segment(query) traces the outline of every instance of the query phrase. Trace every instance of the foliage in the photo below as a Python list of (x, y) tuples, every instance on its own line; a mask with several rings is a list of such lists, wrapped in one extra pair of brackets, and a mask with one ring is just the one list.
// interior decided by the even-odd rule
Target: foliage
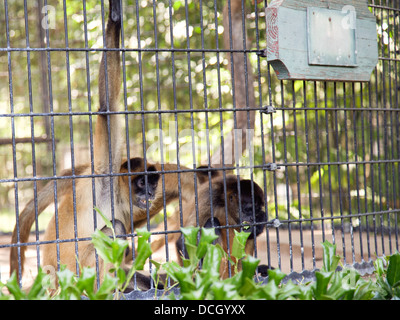
[[(220, 278), (219, 270), (221, 259), (224, 254), (222, 248), (211, 244), (214, 235), (213, 230), (208, 231), (208, 235), (203, 240), (203, 233), (197, 248), (195, 244), (198, 229), (191, 229), (190, 232), (184, 232), (186, 243), (190, 247), (188, 251), (189, 257), (183, 268), (174, 262), (165, 263), (163, 266), (169, 276), (179, 283), (180, 291), (179, 299), (214, 299), (218, 300), (237, 299), (256, 299), (279, 300), (293, 299), (308, 300), (312, 299), (319, 300), (365, 300), (374, 298), (379, 286), (370, 281), (365, 281), (355, 269), (344, 269), (340, 271), (336, 270), (341, 258), (336, 255), (336, 247), (328, 242), (324, 242), (323, 269), (315, 273), (316, 280), (305, 284), (295, 284), (290, 280), (285, 283), (281, 281), (287, 276), (278, 269), (268, 271), (268, 284), (257, 283), (254, 279), (254, 273), (260, 261), (248, 255), (241, 262), (243, 269), (230, 278), (224, 279)], [(232, 256), (239, 259), (245, 256), (244, 247), (238, 246), (232, 252)], [(205, 254), (201, 269), (198, 264), (203, 256), (198, 254), (200, 246), (207, 246), (208, 250)], [(235, 235), (240, 237), (244, 233)], [(173, 294), (171, 298), (177, 298)]]
[[(393, 255), (384, 259), (378, 259), (374, 262), (376, 278), (376, 282), (378, 286), (378, 289), (375, 297), (378, 299), (387, 299), (400, 300), (400, 254), (397, 253)], [(386, 269), (384, 266), (386, 261), (388, 263), (388, 267)]]
[[(96, 290), (97, 277), (95, 268), (83, 267), (79, 276), (62, 266), (60, 271), (57, 272), (58, 289), (55, 291), (51, 289), (54, 288), (51, 277), (40, 269), (39, 270), (33, 285), (27, 294), (20, 288), (15, 272), (5, 284), (0, 283), (0, 299), (35, 300), (49, 299), (54, 300), (73, 300), (80, 299), (85, 296), (91, 300), (101, 300), (120, 299), (130, 280), (137, 270), (142, 270), (145, 263), (151, 254), (151, 249), (148, 240), (151, 233), (144, 229), (137, 229), (138, 242), (137, 255), (128, 274), (122, 269), (121, 265), (124, 258), (126, 248), (128, 247), (128, 241), (117, 238), (110, 222), (103, 215), (99, 210), (97, 210), (113, 233), (112, 239), (99, 230), (96, 230), (92, 236), (92, 242), (99, 255), (104, 261), (104, 279)], [(2, 293), (1, 289), (5, 286), (9, 290), (9, 295)]]
[[(385, 259), (376, 259), (375, 264), (376, 281), (363, 279), (357, 270), (349, 268), (338, 269), (340, 258), (336, 253), (336, 246), (326, 241), (323, 244), (323, 268), (315, 273), (315, 281), (295, 284), (291, 280), (284, 281), (286, 274), (277, 269), (269, 270), (267, 284), (255, 281), (254, 275), (260, 261), (244, 253), (244, 247), (249, 233), (235, 233), (235, 241), (232, 247), (232, 259), (227, 257), (221, 246), (212, 244), (216, 237), (214, 229), (201, 229), (199, 238), (199, 228), (182, 228), (189, 259), (183, 259), (183, 267), (174, 262), (159, 263), (153, 261), (157, 271), (153, 276), (155, 280), (159, 280), (158, 274), (162, 268), (179, 287), (181, 293), (177, 296), (172, 292), (165, 291), (163, 297), (169, 299), (195, 300), (210, 299), (222, 300), (247, 299), (285, 300), (289, 299), (308, 300), (349, 300), (400, 299), (400, 254), (396, 253)], [(0, 299), (30, 300), (51, 299), (80, 299), (84, 296), (92, 300), (115, 299), (123, 298), (122, 291), (126, 288), (126, 284), (136, 270), (142, 270), (145, 262), (152, 253), (148, 241), (150, 234), (147, 230), (138, 230), (138, 253), (131, 270), (127, 276), (120, 267), (128, 242), (114, 237), (110, 238), (100, 231), (96, 231), (92, 241), (101, 257), (113, 266), (111, 270), (115, 275), (106, 274), (100, 287), (96, 290), (96, 271), (91, 268), (82, 268), (79, 278), (72, 272), (64, 268), (57, 272), (59, 286), (56, 292), (51, 292), (49, 275), (40, 270), (30, 290), (26, 292), (20, 288), (15, 272), (5, 284), (0, 282)], [(221, 262), (225, 257), (235, 266), (235, 274), (230, 278), (222, 279), (219, 273)], [(9, 294), (3, 293), (2, 287), (8, 288)], [(241, 270), (237, 270), (240, 262)]]

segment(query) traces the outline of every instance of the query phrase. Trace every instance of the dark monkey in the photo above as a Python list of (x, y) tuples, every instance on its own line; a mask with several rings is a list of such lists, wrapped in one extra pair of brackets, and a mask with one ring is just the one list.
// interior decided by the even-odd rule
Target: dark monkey
[[(194, 199), (184, 208), (183, 217), (183, 226), (195, 226), (197, 220), (196, 216), (198, 213), (198, 226), (208, 228), (215, 227), (218, 236), (217, 243), (219, 243), (226, 253), (232, 248), (234, 233), (233, 229), (239, 231), (243, 228), (245, 232), (250, 232), (245, 249), (246, 253), (252, 255), (254, 252), (254, 242), (256, 237), (263, 232), (267, 220), (264, 208), (264, 194), (261, 188), (254, 181), (241, 179), (234, 175), (226, 175), (225, 179), (221, 176), (211, 179), (211, 192), (208, 183), (203, 183), (200, 187), (198, 193), (198, 202), (197, 213)], [(229, 264), (225, 260), (220, 269), (221, 276), (225, 278), (234, 272), (233, 267), (229, 273)], [(178, 256), (188, 256), (183, 246), (183, 242), (181, 238), (176, 241)], [(263, 271), (265, 266), (260, 266)]]

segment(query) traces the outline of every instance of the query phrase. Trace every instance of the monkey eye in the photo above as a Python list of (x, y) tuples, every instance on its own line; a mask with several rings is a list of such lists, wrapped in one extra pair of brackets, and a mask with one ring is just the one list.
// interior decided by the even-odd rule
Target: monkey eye
[(139, 188), (144, 188), (145, 186), (145, 182), (144, 178), (140, 178), (139, 180), (138, 178), (137, 184)]

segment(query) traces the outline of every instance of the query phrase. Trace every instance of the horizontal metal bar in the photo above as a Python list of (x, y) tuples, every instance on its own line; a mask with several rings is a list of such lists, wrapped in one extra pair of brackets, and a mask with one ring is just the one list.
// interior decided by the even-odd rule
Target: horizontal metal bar
[(102, 111), (68, 112), (59, 112), (37, 113), (22, 113), (0, 114), (0, 117), (21, 117), (44, 116), (81, 116), (112, 115), (129, 115), (158, 114), (165, 114), (194, 113), (199, 112), (203, 113), (214, 112), (229, 112), (227, 111), (235, 112), (239, 111), (243, 112), (254, 111), (260, 110), (262, 108), (248, 107), (243, 108), (235, 108), (213, 109), (201, 109), (163, 110), (156, 110), (148, 111), (150, 110), (130, 111)]
[[(49, 116), (53, 117), (58, 116), (85, 116), (108, 115), (132, 115), (155, 114), (172, 114), (195, 113), (231, 112), (237, 112), (260, 111), (265, 113), (264, 107), (245, 107), (241, 108), (237, 108), (211, 109), (187, 109), (165, 110), (158, 110), (118, 111), (100, 111), (102, 112), (95, 111), (73, 112), (58, 112), (28, 113), (1, 113), (0, 118), (28, 117), (43, 116)], [(400, 108), (383, 108), (379, 107), (375, 108), (356, 108), (346, 107), (328, 108), (300, 107), (296, 108), (288, 107), (275, 107), (275, 111), (327, 111), (339, 111), (372, 112), (393, 112), (395, 113), (400, 112)]]
[(354, 218), (370, 216), (377, 215), (396, 214), (400, 213), (400, 208), (398, 209), (386, 210), (369, 212), (363, 213), (355, 213), (350, 215), (330, 216), (325, 216), (309, 218), (293, 219), (283, 220), (279, 220), (281, 224), (295, 223), (302, 222), (306, 222), (323, 221), (327, 220), (348, 219), (354, 219)]
[(400, 11), (400, 8), (396, 8), (382, 5), (374, 4), (368, 4), (369, 7), (378, 9), (389, 10), (396, 11)]
[[(9, 138), (0, 138), (0, 145), (7, 145), (15, 143), (15, 144), (32, 143), (32, 138), (30, 137), (27, 137), (23, 138), (15, 138), (15, 142), (11, 141), (13, 140)], [(34, 144), (39, 143), (49, 143), (53, 141), (51, 138), (43, 137), (35, 137), (34, 136), (33, 141)], [(55, 140), (55, 142), (58, 142), (58, 140)]]
[(259, 54), (260, 52), (259, 50), (251, 49), (214, 49), (208, 48), (200, 49), (186, 48), (182, 49), (176, 48), (118, 48), (58, 48), (34, 48), (28, 47), (24, 48), (8, 47), (0, 47), (0, 52), (101, 52), (108, 51), (131, 52), (153, 52), (157, 53), (161, 52), (182, 53), (222, 53), (252, 53)]
[[(0, 179), (0, 183), (21, 182), (28, 182), (52, 180), (73, 179), (94, 178), (98, 178), (122, 176), (143, 175), (162, 174), (160, 175), (175, 173), (192, 173), (202, 171), (225, 171), (253, 169), (262, 169), (268, 171), (268, 163), (264, 165), (244, 166), (225, 166), (221, 168), (200, 168), (190, 169), (168, 170), (141, 172), (120, 173), (100, 174), (76, 175), (64, 176), (21, 178)], [(280, 167), (291, 167), (314, 166), (333, 166), (352, 165), (375, 164), (400, 163), (400, 159), (391, 159), (389, 160), (374, 160), (338, 162), (310, 162), (306, 163), (302, 162), (294, 163), (276, 163), (277, 169)]]

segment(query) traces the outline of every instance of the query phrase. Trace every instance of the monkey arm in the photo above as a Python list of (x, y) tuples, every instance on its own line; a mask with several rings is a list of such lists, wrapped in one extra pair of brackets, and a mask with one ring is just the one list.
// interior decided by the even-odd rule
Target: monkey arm
[[(111, 152), (112, 170), (115, 173), (119, 172), (121, 164), (121, 148), (123, 140), (123, 136), (121, 133), (121, 125), (117, 115), (98, 114), (95, 132), (94, 150), (95, 172), (99, 174), (105, 173), (109, 173), (110, 167), (109, 161)], [(100, 66), (99, 75), (99, 112), (106, 112), (108, 111), (113, 112), (118, 111), (119, 96), (121, 83), (120, 68), (120, 52), (117, 50), (106, 51), (103, 54)], [(110, 12), (106, 30), (106, 49), (120, 48), (121, 13), (120, 0), (110, 0)]]

